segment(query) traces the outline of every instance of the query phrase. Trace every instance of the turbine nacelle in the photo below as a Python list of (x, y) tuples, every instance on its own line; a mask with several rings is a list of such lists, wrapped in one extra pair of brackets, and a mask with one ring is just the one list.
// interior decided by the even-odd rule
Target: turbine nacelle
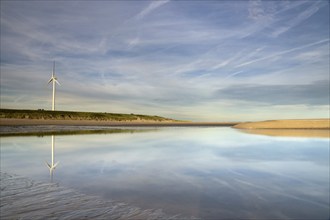
[(56, 82), (59, 86), (60, 84), (55, 76), (55, 62), (54, 60), (53, 69), (52, 75), (49, 81), (48, 80), (48, 84), (52, 82), (53, 86), (53, 90), (52, 105), (52, 111), (55, 111), (55, 94)]
[(57, 79), (56, 77), (52, 76), (48, 82), (48, 84), (52, 82), (53, 81), (57, 83), (59, 86), (60, 84)]

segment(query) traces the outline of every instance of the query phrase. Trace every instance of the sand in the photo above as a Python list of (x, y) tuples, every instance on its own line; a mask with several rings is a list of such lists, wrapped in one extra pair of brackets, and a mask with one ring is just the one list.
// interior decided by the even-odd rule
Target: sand
[(262, 135), (280, 137), (294, 137), (313, 138), (330, 138), (330, 130), (328, 129), (240, 129), (242, 132), (250, 134)]
[(330, 129), (330, 120), (328, 119), (298, 119), (296, 120), (275, 120), (267, 121), (255, 122), (241, 123), (234, 126), (234, 128), (245, 129)]

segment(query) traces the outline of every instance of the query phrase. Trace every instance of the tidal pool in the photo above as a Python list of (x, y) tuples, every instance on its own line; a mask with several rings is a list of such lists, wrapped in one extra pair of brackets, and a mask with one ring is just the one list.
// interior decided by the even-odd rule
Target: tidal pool
[[(166, 213), (208, 219), (329, 219), (329, 138), (291, 137), (267, 136), (244, 133), (234, 129), (225, 127), (172, 127), (154, 129), (132, 130), (99, 134), (62, 135), (50, 136), (1, 137), (1, 171), (22, 175), (38, 181), (52, 181), (64, 186), (69, 187), (86, 194), (123, 202), (146, 209), (161, 209)], [(56, 168), (50, 171), (49, 167), (55, 166), (57, 162)]]

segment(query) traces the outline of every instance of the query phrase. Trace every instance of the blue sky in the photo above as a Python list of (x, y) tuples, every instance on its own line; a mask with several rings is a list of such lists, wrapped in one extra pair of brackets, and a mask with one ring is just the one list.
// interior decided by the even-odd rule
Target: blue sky
[(243, 121), (288, 118), (322, 118), (329, 117), (329, 1), (5, 1), (1, 0), (1, 108), (40, 109), (51, 109), (51, 86), (47, 84), (52, 72), (52, 61), (56, 60), (56, 73), (61, 86), (57, 87), (56, 109), (63, 110), (133, 113), (157, 115), (178, 119), (198, 121)]

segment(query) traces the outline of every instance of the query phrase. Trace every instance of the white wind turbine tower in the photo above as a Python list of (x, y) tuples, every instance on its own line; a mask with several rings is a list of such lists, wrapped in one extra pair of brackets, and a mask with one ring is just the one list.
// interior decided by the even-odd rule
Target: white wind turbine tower
[(59, 85), (61, 84), (58, 82), (56, 77), (55, 76), (55, 60), (53, 64), (53, 69), (52, 76), (48, 82), (48, 85), (51, 81), (53, 85), (53, 90), (52, 105), (52, 111), (55, 111), (55, 89), (56, 91), (55, 87), (56, 87), (55, 83), (57, 83)]

